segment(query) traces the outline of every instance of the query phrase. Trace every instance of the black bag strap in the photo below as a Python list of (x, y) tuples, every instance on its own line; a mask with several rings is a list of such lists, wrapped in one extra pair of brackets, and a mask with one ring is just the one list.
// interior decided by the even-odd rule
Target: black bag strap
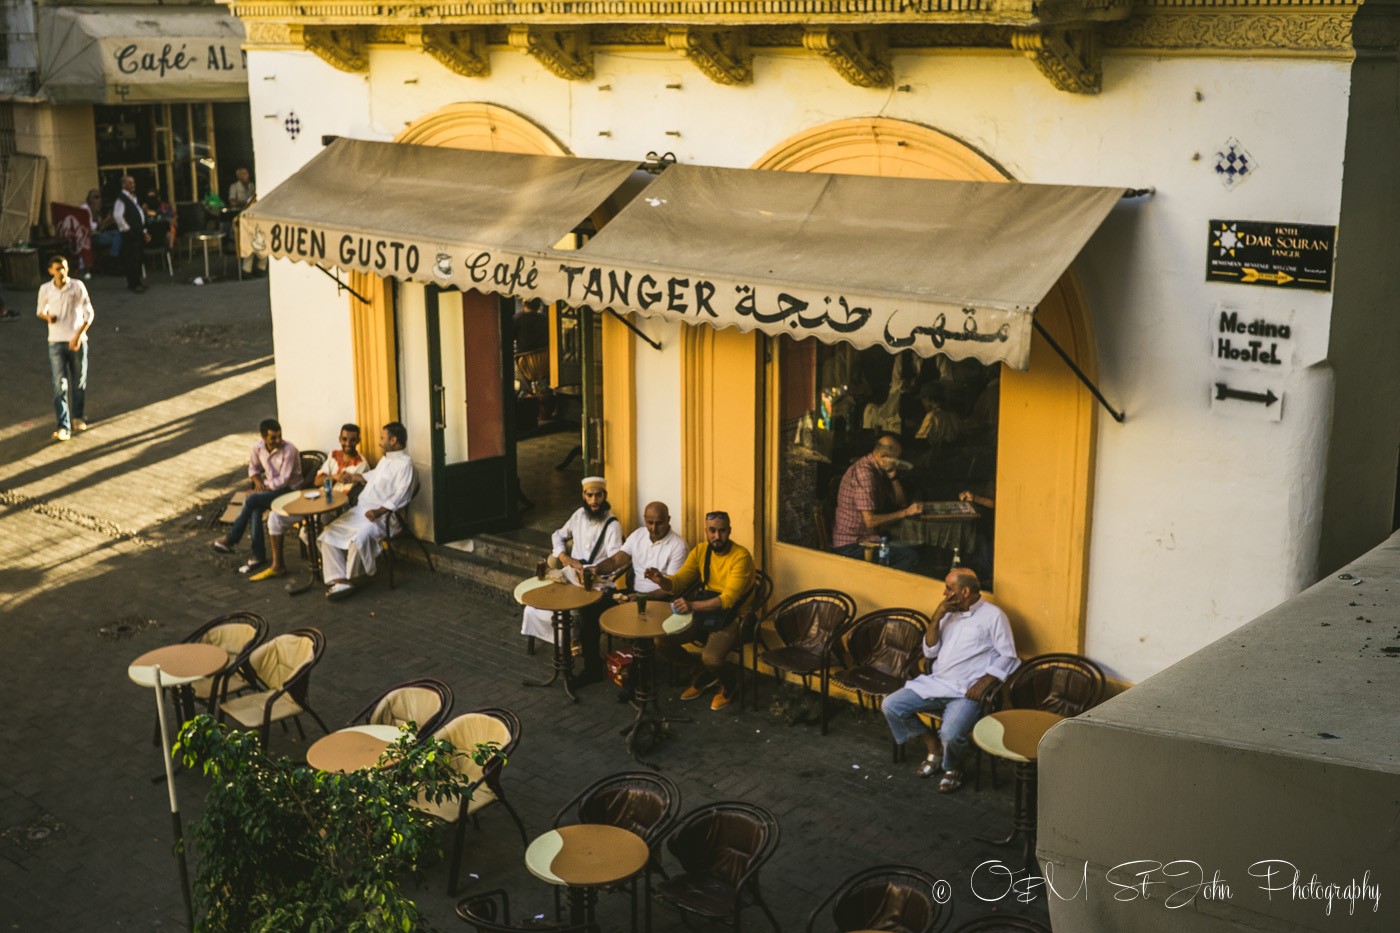
[(598, 537), (585, 563), (590, 565), (594, 563), (600, 550), (609, 526), (618, 521), (617, 516), (611, 516), (606, 519)]
[(701, 588), (705, 590), (709, 590), (709, 581), (711, 564), (712, 548), (707, 542), (701, 578)]

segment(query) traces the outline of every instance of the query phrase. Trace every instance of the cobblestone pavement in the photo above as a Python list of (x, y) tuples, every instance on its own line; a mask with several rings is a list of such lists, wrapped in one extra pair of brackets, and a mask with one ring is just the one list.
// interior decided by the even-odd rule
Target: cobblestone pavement
[[(183, 919), (164, 788), (150, 781), (161, 765), (152, 738), (151, 701), (125, 677), (128, 661), (149, 648), (177, 640), (203, 620), (239, 607), (265, 615), (275, 632), (314, 624), (328, 637), (326, 657), (312, 678), (311, 699), (333, 727), (386, 685), (414, 676), (435, 675), (454, 687), (458, 712), (489, 704), (510, 707), (523, 719), (523, 743), (505, 770), (505, 786), (532, 836), (546, 829), (557, 807), (586, 783), (632, 766), (617, 732), (629, 714), (603, 685), (586, 688), (575, 706), (558, 690), (526, 690), (520, 678), (543, 673), (547, 660), (526, 655), (518, 634), (518, 609), (455, 578), (410, 564), (393, 592), (380, 580), (346, 603), (330, 604), (315, 593), (292, 599), (275, 584), (251, 584), (234, 572), (236, 560), (209, 552), (209, 524), (255, 436), (255, 424), (275, 408), (266, 287), (259, 281), (197, 287), (158, 282), (146, 296), (131, 296), (111, 277), (90, 283), (99, 316), (92, 337), (88, 433), (54, 444), (43, 329), (32, 316), (32, 297), (6, 291), (21, 320), (0, 326), (0, 360), (8, 399), (0, 432), (0, 667), (6, 708), (0, 748), (0, 930), (57, 931), (179, 929)], [(861, 868), (890, 861), (920, 865), (951, 882), (956, 921), (1018, 904), (974, 899), (970, 871), (985, 859), (1015, 860), (1015, 852), (973, 841), (976, 832), (1001, 832), (1009, 823), (1011, 781), (941, 797), (906, 764), (892, 766), (884, 724), (841, 714), (826, 738), (809, 726), (787, 727), (766, 712), (712, 713), (705, 707), (654, 755), (683, 792), (682, 808), (735, 797), (764, 804), (782, 821), (782, 842), (762, 876), (765, 894), (786, 930), (801, 929), (810, 908), (841, 879)], [(476, 889), (505, 886), (519, 914), (548, 912), (553, 893), (524, 870), (520, 841), (506, 814), (491, 807), (468, 838), (463, 880)], [(432, 920), (443, 929), (460, 928), (445, 892), (445, 866), (435, 863), (417, 897)], [(203, 779), (183, 773), (176, 780), (188, 823), (198, 815)], [(625, 929), (625, 898), (604, 895), (599, 915), (608, 931)], [(305, 744), (274, 730), (273, 748), (300, 756)], [(657, 909), (657, 931), (683, 929), (674, 912)], [(754, 912), (745, 921), (752, 930), (767, 927)]]

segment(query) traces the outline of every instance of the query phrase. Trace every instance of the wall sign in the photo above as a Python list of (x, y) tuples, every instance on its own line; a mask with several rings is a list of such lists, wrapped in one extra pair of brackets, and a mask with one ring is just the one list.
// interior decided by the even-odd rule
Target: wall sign
[(1236, 309), (1220, 305), (1209, 314), (1209, 325), (1213, 364), (1224, 367), (1269, 372), (1288, 372), (1294, 367), (1294, 311), (1281, 312)]
[(1335, 226), (1330, 226), (1251, 221), (1211, 220), (1209, 225), (1207, 269), (1207, 281), (1326, 291), (1330, 291), (1335, 241)]

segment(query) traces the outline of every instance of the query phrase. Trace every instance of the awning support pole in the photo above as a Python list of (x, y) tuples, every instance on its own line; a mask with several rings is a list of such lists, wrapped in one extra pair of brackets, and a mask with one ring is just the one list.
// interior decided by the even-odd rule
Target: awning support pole
[(1036, 331), (1048, 342), (1051, 347), (1117, 423), (1124, 423), (1125, 415), (1114, 408), (1106, 399), (1098, 388), (1076, 364), (1055, 340), (1038, 320), (1033, 315), (1032, 320)]
[(658, 351), (662, 349), (662, 344), (650, 337), (625, 316), (619, 313), (613, 309), (609, 307), (608, 312), (644, 341)]
[(338, 287), (337, 295), (340, 290), (348, 291), (354, 297), (362, 303), (366, 305), (373, 304), (370, 300), (361, 295), (348, 285), (341, 280), (338, 275), (334, 274), (319, 264), (315, 264), (315, 267), (328, 277), (335, 281)]

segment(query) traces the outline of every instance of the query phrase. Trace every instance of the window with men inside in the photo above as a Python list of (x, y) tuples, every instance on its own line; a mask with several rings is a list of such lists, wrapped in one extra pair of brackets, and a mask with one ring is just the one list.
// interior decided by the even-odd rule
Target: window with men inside
[(941, 579), (953, 565), (970, 566), (988, 587), (993, 578), (995, 493), (1000, 385), (1000, 366), (939, 356), (924, 359), (909, 351), (893, 355), (880, 347), (866, 349), (781, 337), (779, 341), (778, 533), (780, 542), (829, 551)]

